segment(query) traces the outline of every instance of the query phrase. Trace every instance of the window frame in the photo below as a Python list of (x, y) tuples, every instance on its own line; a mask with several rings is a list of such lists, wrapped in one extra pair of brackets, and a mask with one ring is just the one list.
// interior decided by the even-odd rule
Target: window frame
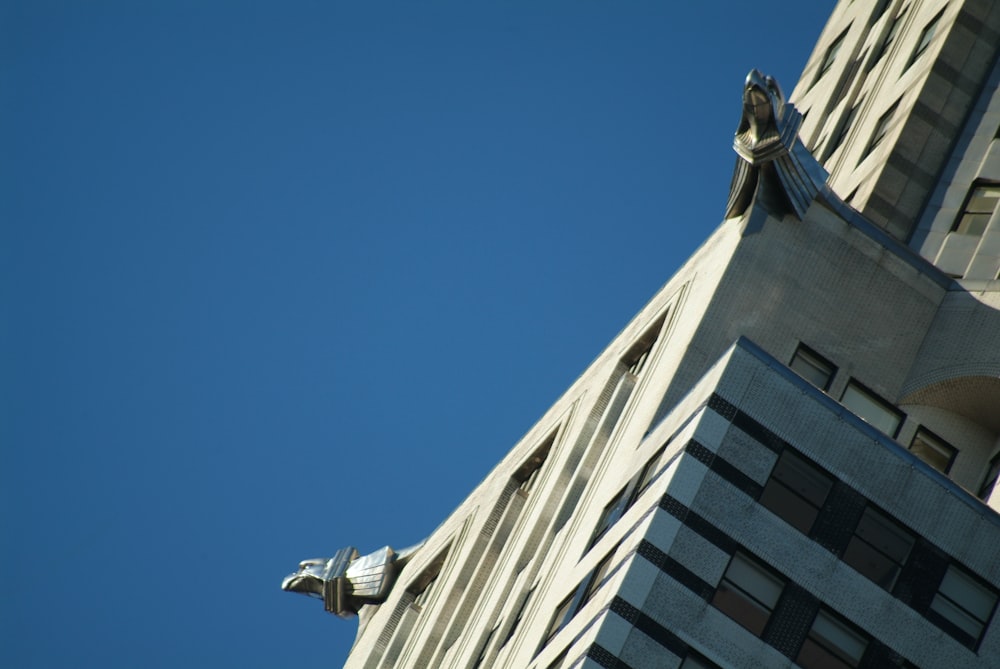
[[(874, 428), (896, 440), (907, 415), (901, 410), (852, 376), (843, 390), (839, 401), (842, 405)], [(845, 403), (844, 399), (847, 395), (848, 391), (854, 389), (861, 395), (867, 397), (871, 404), (885, 409), (887, 414), (892, 414), (898, 419), (894, 430), (891, 434), (886, 432), (851, 406)]]
[[(917, 536), (887, 513), (870, 504), (864, 510), (840, 559), (857, 572), (888, 592), (892, 593), (894, 587), (916, 544)], [(887, 580), (877, 580), (866, 568), (873, 557), (877, 559), (881, 559), (895, 566)], [(886, 542), (885, 537), (874, 534), (878, 530), (884, 530), (891, 541)], [(908, 544), (904, 550), (900, 551), (898, 546), (892, 546), (893, 543)], [(894, 543), (891, 539), (902, 540)]]
[[(838, 371), (838, 367), (829, 360), (805, 344), (800, 342), (795, 351), (788, 365), (791, 369), (818, 388), (824, 391), (828, 391)], [(828, 368), (825, 384), (821, 386), (815, 383), (794, 367), (796, 360), (802, 360), (813, 368), (819, 371), (823, 371), (820, 366), (824, 366)]]
[(880, 62), (898, 36), (902, 22), (910, 6), (904, 6), (901, 10), (893, 19), (888, 31), (875, 56), (871, 62), (873, 66)]
[[(972, 183), (952, 226), (950, 232), (957, 234), (981, 237), (1000, 204), (1000, 181), (985, 179), (976, 179)], [(977, 190), (987, 190), (996, 192), (998, 195), (992, 210), (987, 215), (985, 211), (970, 211), (969, 208), (975, 198)], [(974, 217), (978, 217), (987, 216), (981, 230), (969, 232), (969, 229), (974, 227), (971, 223)], [(967, 217), (971, 224), (964, 224)]]
[[(948, 475), (960, 450), (923, 425), (919, 425), (907, 449), (922, 461), (941, 473)], [(944, 468), (941, 468), (929, 460), (921, 456), (919, 451), (913, 449), (918, 439), (921, 439), (930, 446), (930, 450), (936, 453), (942, 453), (934, 447), (943, 447), (947, 459)]]
[[(757, 637), (763, 637), (787, 585), (789, 581), (774, 570), (740, 549), (733, 554), (727, 567), (720, 580), (711, 600), (712, 606)], [(748, 569), (758, 577), (772, 585), (778, 585), (777, 590), (773, 595), (773, 603), (769, 604), (756, 596), (750, 589), (758, 590), (758, 583), (742, 583), (734, 578), (738, 569), (737, 564)], [(746, 617), (736, 617), (742, 613), (740, 603), (760, 612), (766, 612), (757, 630), (758, 625), (752, 626)]]
[[(814, 648), (837, 661), (841, 666), (855, 668), (860, 666), (872, 640), (871, 636), (855, 625), (849, 622), (826, 607), (820, 607), (798, 652), (795, 662), (804, 669), (820, 668), (831, 666), (826, 663), (809, 664), (810, 660), (803, 658), (803, 654)], [(863, 643), (860, 653), (855, 656), (841, 646), (836, 645), (836, 641), (828, 636), (823, 636), (816, 628), (819, 621)]]
[[(758, 503), (806, 536), (810, 535), (835, 483), (835, 478), (793, 449), (785, 449), (775, 462), (770, 474), (757, 499)], [(792, 511), (799, 511), (807, 507), (814, 511), (804, 524), (800, 520), (800, 516)], [(817, 482), (817, 478), (825, 479), (825, 491), (804, 487)], [(786, 507), (781, 503), (791, 498), (792, 502), (799, 502), (791, 507)], [(804, 472), (808, 473), (806, 477), (792, 478)]]
[[(1000, 592), (975, 574), (955, 562), (950, 562), (927, 610), (927, 618), (955, 639), (972, 650), (976, 650), (989, 626), (997, 607)], [(992, 597), (992, 602), (988, 607), (988, 611), (981, 618), (969, 608), (958, 600), (954, 592), (949, 594), (943, 590), (952, 574), (956, 574), (956, 580), (962, 580), (965, 584), (978, 588), (979, 593)], [(977, 635), (970, 633), (951, 617), (947, 611), (949, 605), (959, 613), (977, 622), (979, 627)]]
[(938, 27), (945, 11), (943, 8), (926, 24), (922, 30), (918, 39), (917, 44), (906, 65), (904, 72), (914, 65), (927, 50), (936, 35)]
[(892, 121), (900, 104), (900, 99), (897, 99), (879, 118), (861, 160), (866, 158), (881, 144), (885, 137), (889, 132)]
[(997, 453), (991, 458), (984, 478), (978, 490), (977, 497), (983, 500), (987, 499), (992, 493), (996, 487), (998, 480), (1000, 480), (1000, 453)]
[(814, 86), (828, 72), (832, 69), (840, 50), (843, 46), (852, 24), (849, 24), (829, 45), (824, 53), (823, 58), (817, 71), (817, 74), (813, 81)]

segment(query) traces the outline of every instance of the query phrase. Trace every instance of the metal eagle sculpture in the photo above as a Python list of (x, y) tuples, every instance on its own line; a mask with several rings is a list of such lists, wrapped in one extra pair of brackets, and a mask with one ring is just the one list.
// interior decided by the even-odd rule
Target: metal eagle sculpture
[(361, 557), (355, 547), (347, 547), (339, 550), (333, 557), (304, 560), (299, 565), (299, 569), (285, 578), (282, 583), (283, 590), (302, 594), (324, 600), (325, 610), (342, 618), (350, 618), (358, 614), (360, 608), (367, 604), (380, 604), (387, 597), (399, 573), (420, 544), (397, 552), (388, 546)]
[(754, 69), (747, 75), (744, 86), (742, 115), (735, 136), (733, 146), (738, 155), (725, 214), (726, 219), (742, 215), (757, 197), (762, 197), (770, 209), (778, 209), (777, 213), (791, 213), (801, 220), (813, 199), (826, 188), (827, 172), (797, 137), (803, 118), (791, 102), (786, 102), (780, 88), (775, 80)]

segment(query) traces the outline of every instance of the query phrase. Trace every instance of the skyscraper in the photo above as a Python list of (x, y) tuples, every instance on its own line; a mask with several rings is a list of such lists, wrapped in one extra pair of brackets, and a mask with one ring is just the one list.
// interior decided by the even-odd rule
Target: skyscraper
[(735, 143), (736, 167), (724, 222), (458, 508), (420, 546), (363, 555), (348, 547), (329, 559), (306, 562), (284, 582), (287, 589), (322, 597), (329, 612), (361, 619), (348, 667), (635, 667), (1000, 667), (1000, 625), (993, 623), (1000, 590), (1000, 492), (994, 492), (1000, 468), (1000, 148), (999, 5), (975, 0), (841, 0), (787, 103), (774, 80), (754, 71), (747, 77)]

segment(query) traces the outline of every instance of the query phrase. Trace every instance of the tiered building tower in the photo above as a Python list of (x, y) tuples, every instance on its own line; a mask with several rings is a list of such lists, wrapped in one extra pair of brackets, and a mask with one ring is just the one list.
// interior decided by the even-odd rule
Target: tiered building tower
[(361, 617), (348, 668), (507, 667), (515, 669), (726, 667), (912, 667), (950, 669), (1000, 667), (1000, 514), (1000, 173), (1000, 3), (978, 0), (840, 0), (787, 104), (772, 81), (755, 71), (748, 77), (736, 140), (737, 164), (725, 221), (459, 507), (418, 548), (361, 556), (347, 548), (332, 559), (306, 562), (285, 588), (322, 596), (330, 612)]

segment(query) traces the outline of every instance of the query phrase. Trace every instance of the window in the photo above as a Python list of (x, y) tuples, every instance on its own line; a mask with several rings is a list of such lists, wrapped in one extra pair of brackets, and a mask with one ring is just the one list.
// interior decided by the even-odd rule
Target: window
[(872, 61), (872, 67), (883, 57), (897, 37), (902, 24), (902, 20), (908, 8), (904, 8), (894, 19), (884, 40), (880, 46), (878, 51), (875, 57)]
[(497, 632), (499, 625), (493, 628), (483, 643), (479, 654), (473, 666), (473, 669), (478, 669), (487, 657), (490, 644)]
[(977, 181), (974, 182), (962, 211), (953, 226), (952, 231), (962, 234), (975, 235), (982, 235), (1000, 200), (1000, 184)]
[(604, 508), (599, 518), (587, 550), (593, 547), (607, 531), (613, 525), (629, 510), (650, 484), (655, 475), (658, 463), (665, 450), (665, 445), (654, 453), (641, 470), (623, 489), (618, 492)]
[(814, 83), (823, 77), (831, 68), (836, 59), (838, 53), (842, 46), (849, 28), (846, 29), (831, 43), (826, 52), (815, 79)]
[(644, 466), (637, 479), (634, 493), (631, 495), (628, 507), (631, 507), (638, 498), (649, 486), (656, 474), (659, 462), (665, 451), (666, 446), (663, 446), (654, 453)]
[(808, 535), (833, 484), (833, 480), (824, 472), (790, 450), (785, 450), (775, 465), (759, 499), (760, 503), (800, 531)]
[(859, 630), (839, 619), (825, 609), (820, 609), (796, 660), (797, 663), (807, 669), (833, 669), (858, 667), (870, 639)]
[(800, 344), (789, 365), (791, 369), (817, 387), (824, 391), (828, 389), (837, 368), (831, 363), (814, 351), (805, 346)]
[(644, 332), (642, 336), (633, 344), (623, 357), (622, 361), (628, 368), (629, 373), (633, 375), (638, 376), (645, 367), (668, 314), (664, 314)]
[(570, 614), (575, 595), (575, 591), (568, 596), (559, 604), (551, 621), (543, 642), (542, 648), (559, 632), (572, 617)]
[(826, 150), (826, 157), (828, 158), (840, 147), (854, 123), (863, 100), (859, 100), (850, 110), (841, 125), (833, 140)]
[(514, 620), (501, 646), (501, 648), (507, 644), (513, 637), (523, 617), (524, 613), (537, 585), (537, 582), (527, 593), (521, 603), (515, 615)]
[(930, 606), (929, 618), (966, 646), (973, 649), (977, 646), (984, 630), (991, 617), (997, 601), (997, 591), (981, 583), (963, 569), (952, 563), (947, 571)]
[(613, 556), (617, 549), (617, 545), (598, 564), (586, 579), (581, 583), (582, 589), (578, 591), (578, 598), (579, 602), (575, 608), (577, 611), (581, 609), (590, 601), (594, 594), (602, 584), (609, 571)]
[(871, 139), (862, 159), (867, 156), (881, 143), (888, 131), (891, 120), (898, 106), (899, 102), (897, 101), (880, 117), (877, 123)]
[(921, 34), (916, 47), (907, 64), (907, 69), (914, 64), (927, 49), (935, 34), (941, 18), (943, 14), (943, 9), (925, 26)]
[(413, 580), (407, 588), (407, 592), (411, 593), (414, 597), (413, 606), (422, 609), (427, 603), (434, 588), (433, 587), (440, 573), (450, 548), (450, 544), (435, 557), (433, 561)]
[(607, 531), (621, 516), (625, 509), (625, 504), (627, 487), (619, 491), (604, 508), (599, 518), (591, 540), (588, 545), (588, 550), (594, 546)]
[(908, 449), (922, 460), (936, 469), (944, 473), (948, 473), (956, 457), (958, 450), (947, 442), (923, 427), (919, 427)]
[(904, 418), (905, 414), (894, 406), (852, 379), (846, 388), (840, 400), (842, 404), (874, 427), (895, 439)]
[(719, 669), (718, 665), (715, 664), (691, 650), (680, 665), (678, 669)]
[(897, 577), (906, 561), (915, 542), (914, 536), (890, 518), (871, 507), (867, 507), (843, 556), (843, 561), (884, 589), (891, 591)]
[(741, 553), (735, 553), (712, 600), (714, 606), (756, 635), (761, 635), (784, 587), (784, 580), (765, 567)]
[(559, 605), (551, 622), (542, 647), (546, 645), (590, 600), (602, 584), (609, 570), (613, 556), (617, 550), (617, 544), (580, 583), (574, 591)]
[(873, 23), (879, 19), (886, 10), (890, 4), (890, 0), (879, 0), (879, 1), (873, 13), (872, 18)]
[(982, 499), (988, 498), (995, 487), (997, 482), (1000, 477), (1000, 454), (997, 454), (991, 459), (986, 476), (978, 492), (978, 497)]

